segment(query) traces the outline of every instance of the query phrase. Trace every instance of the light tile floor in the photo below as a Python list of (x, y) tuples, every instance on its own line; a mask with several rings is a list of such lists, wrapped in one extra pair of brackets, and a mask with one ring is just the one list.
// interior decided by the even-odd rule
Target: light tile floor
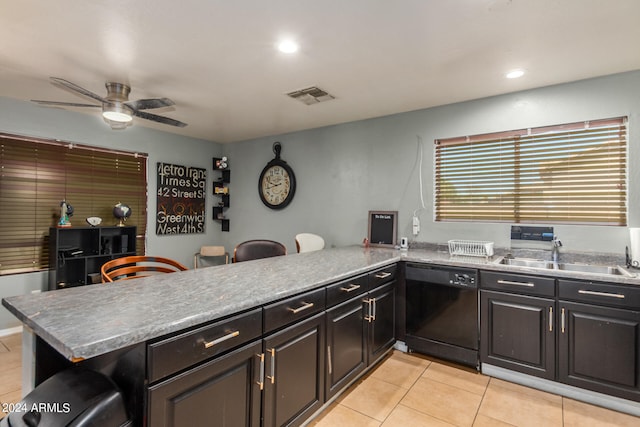
[[(21, 399), (21, 352), (22, 346), (21, 344), (22, 334), (13, 334), (6, 336), (0, 337), (0, 404), (7, 403), (18, 403)], [(2, 407), (0, 407), (0, 417), (6, 415), (2, 412)]]
[(361, 427), (449, 427), (454, 426), (497, 427), (505, 426), (566, 427), (640, 426), (640, 418), (485, 376), (471, 369), (418, 355), (394, 352), (373, 371), (355, 383), (309, 425), (316, 427), (335, 427), (340, 426)]
[[(607, 427), (640, 426), (640, 418), (602, 408), (486, 376), (467, 368), (422, 356), (394, 351), (377, 368), (355, 383), (309, 425), (316, 427), (439, 427), (463, 426), (486, 427), (518, 426)], [(0, 337), (0, 403), (15, 403), (21, 400), (21, 334)]]

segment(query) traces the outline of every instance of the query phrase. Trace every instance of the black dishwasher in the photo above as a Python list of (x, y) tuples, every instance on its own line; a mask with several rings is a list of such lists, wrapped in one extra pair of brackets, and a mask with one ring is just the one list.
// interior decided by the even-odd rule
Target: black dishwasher
[(477, 369), (479, 365), (478, 351), (479, 345), (478, 275), (476, 269), (424, 265), (409, 263), (406, 267), (406, 343), (410, 351), (414, 351), (475, 367)]

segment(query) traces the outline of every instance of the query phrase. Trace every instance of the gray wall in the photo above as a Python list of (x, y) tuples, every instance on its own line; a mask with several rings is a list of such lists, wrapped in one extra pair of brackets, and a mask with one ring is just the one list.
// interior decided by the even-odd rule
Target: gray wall
[[(384, 117), (225, 145), (222, 150), (229, 157), (232, 174), (230, 189), (232, 200), (228, 215), (231, 219), (231, 232), (223, 234), (227, 247), (232, 248), (241, 241), (254, 238), (268, 238), (281, 241), (287, 245), (289, 252), (295, 252), (294, 236), (298, 232), (307, 231), (322, 234), (330, 247), (361, 243), (367, 232), (367, 210), (399, 210), (399, 235), (409, 237), (411, 241), (444, 243), (453, 238), (465, 238), (495, 241), (498, 246), (509, 247), (509, 224), (485, 223), (434, 223), (433, 218), (433, 143), (434, 139), (626, 115), (629, 116), (629, 226), (640, 226), (639, 174), (640, 168), (640, 134), (636, 131), (640, 116), (640, 71), (621, 74)], [(258, 178), (263, 167), (273, 157), (272, 148), (273, 141), (280, 141), (283, 147), (282, 156), (295, 170), (298, 185), (295, 197), (290, 205), (281, 211), (272, 211), (262, 204), (258, 195)], [(564, 244), (563, 251), (588, 251), (624, 253), (624, 246), (628, 244), (628, 230), (623, 227), (586, 227), (549, 224), (553, 226)], [(423, 140), (422, 180), (426, 209), (420, 210), (421, 232), (416, 238), (411, 235), (412, 213), (421, 207), (419, 191), (418, 138)], [(321, 105), (308, 107), (311, 115)]]
[[(191, 265), (191, 255), (203, 244), (224, 244), (230, 251), (241, 241), (256, 238), (268, 238), (284, 242), (290, 252), (295, 252), (294, 235), (302, 230), (323, 235), (329, 247), (361, 243), (367, 232), (367, 211), (372, 210), (399, 210), (399, 235), (410, 237), (411, 241), (443, 243), (452, 238), (465, 238), (495, 241), (498, 246), (509, 246), (509, 224), (475, 223), (434, 223), (433, 218), (433, 140), (441, 138), (625, 115), (629, 116), (629, 226), (640, 226), (640, 194), (638, 187), (640, 168), (640, 134), (634, 130), (640, 121), (640, 71), (627, 73), (362, 121), (224, 145), (158, 132), (138, 126), (121, 132), (111, 131), (99, 117), (39, 106), (0, 97), (0, 131), (145, 152), (149, 153), (149, 208), (147, 246), (149, 253), (169, 256)], [(168, 237), (155, 235), (155, 164), (160, 161), (206, 168), (211, 172), (211, 158), (222, 154), (229, 156), (231, 172), (231, 206), (226, 213), (231, 220), (231, 232), (222, 234), (219, 224), (209, 220), (214, 197), (207, 197), (207, 234)], [(261, 203), (257, 190), (260, 171), (273, 156), (272, 145), (275, 140), (283, 144), (282, 157), (294, 168), (298, 185), (294, 201), (282, 211), (272, 211)], [(628, 230), (623, 227), (556, 226), (556, 231), (563, 242), (565, 251), (590, 251), (622, 253), (628, 242)], [(46, 288), (47, 274), (36, 273), (0, 277), (0, 298)], [(426, 209), (422, 210), (419, 193), (419, 138), (423, 141), (422, 179)], [(20, 324), (4, 309), (0, 309), (0, 330)], [(411, 236), (411, 217), (418, 208), (422, 229), (417, 237)], [(321, 105), (308, 107), (311, 115)]]
[[(188, 266), (193, 266), (193, 255), (203, 244), (218, 244), (222, 241), (220, 227), (210, 221), (213, 197), (207, 197), (207, 213), (206, 233), (177, 236), (159, 236), (155, 235), (156, 188), (156, 162), (164, 162), (204, 168), (208, 171), (208, 177), (212, 177), (211, 158), (221, 156), (221, 145), (213, 142), (184, 137), (139, 126), (134, 126), (122, 131), (112, 131), (97, 113), (90, 115), (72, 112), (61, 109), (40, 107), (31, 103), (0, 97), (0, 132), (29, 136), (59, 139), (65, 141), (148, 153), (148, 214), (147, 253), (166, 256), (176, 259)], [(47, 288), (48, 277), (47, 272), (0, 276), (0, 298), (27, 293)], [(21, 325), (3, 306), (0, 310), (0, 330)], [(211, 193), (211, 178), (208, 178), (207, 194)], [(105, 222), (116, 221), (112, 218), (102, 218)], [(81, 217), (73, 222), (84, 221)]]

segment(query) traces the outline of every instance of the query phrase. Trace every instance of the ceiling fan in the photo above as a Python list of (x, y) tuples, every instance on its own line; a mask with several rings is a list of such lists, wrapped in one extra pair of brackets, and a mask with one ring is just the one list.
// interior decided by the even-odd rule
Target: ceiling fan
[(104, 83), (107, 90), (107, 95), (103, 97), (66, 80), (56, 77), (50, 77), (53, 83), (60, 85), (77, 93), (93, 99), (99, 102), (101, 105), (66, 102), (39, 100), (32, 100), (32, 102), (48, 106), (61, 106), (84, 107), (102, 108), (102, 115), (105, 121), (114, 129), (124, 129), (130, 124), (134, 116), (173, 126), (182, 127), (188, 126), (187, 124), (170, 118), (149, 113), (141, 110), (153, 109), (171, 106), (175, 104), (171, 99), (165, 98), (154, 98), (129, 101), (128, 98), (131, 88), (127, 85), (121, 83), (111, 82)]

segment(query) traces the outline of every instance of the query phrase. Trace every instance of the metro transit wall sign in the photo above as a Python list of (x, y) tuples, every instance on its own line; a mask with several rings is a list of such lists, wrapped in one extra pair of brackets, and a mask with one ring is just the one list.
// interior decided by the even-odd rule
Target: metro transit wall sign
[(206, 169), (157, 162), (157, 198), (156, 235), (188, 234), (205, 233)]

